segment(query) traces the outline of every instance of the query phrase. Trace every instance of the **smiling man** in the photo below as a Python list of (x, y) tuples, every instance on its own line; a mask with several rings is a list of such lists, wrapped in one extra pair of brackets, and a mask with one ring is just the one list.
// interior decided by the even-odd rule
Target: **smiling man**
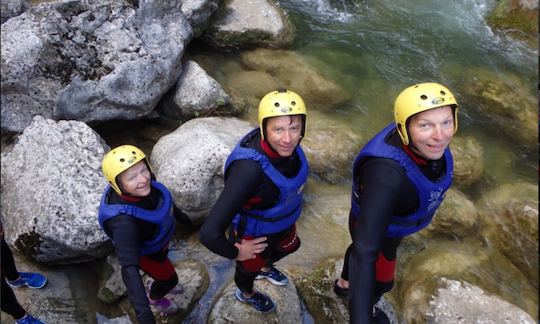
[[(259, 127), (253, 130), (241, 139), (228, 158), (225, 165), (225, 187), (202, 227), (199, 234), (200, 241), (213, 252), (227, 258), (236, 260), (235, 282), (237, 286), (235, 297), (240, 301), (250, 305), (260, 312), (269, 312), (275, 308), (273, 301), (263, 293), (254, 290), (253, 285), (255, 279), (265, 279), (276, 285), (286, 285), (289, 279), (280, 271), (274, 267), (274, 263), (297, 250), (301, 244), (296, 232), (295, 223), (301, 213), (303, 188), (308, 176), (308, 163), (299, 144), (305, 133), (306, 115), (306, 107), (300, 96), (292, 91), (278, 90), (269, 93), (262, 98), (259, 105)], [(229, 228), (229, 239), (224, 235)]]
[(351, 323), (389, 323), (388, 317), (374, 306), (382, 295), (393, 288), (397, 253), (397, 249), (403, 237), (419, 231), (430, 223), (434, 214), (452, 183), (453, 171), (453, 159), (448, 146), (457, 129), (457, 103), (451, 92), (445, 87), (436, 83), (421, 83), (407, 88), (400, 93), (394, 102), (394, 112), (395, 122), (386, 127), (367, 143), (356, 158), (353, 167), (353, 183), (349, 221), (349, 229), (353, 242), (346, 251), (341, 277), (334, 282), (334, 292), (340, 296), (349, 296)]

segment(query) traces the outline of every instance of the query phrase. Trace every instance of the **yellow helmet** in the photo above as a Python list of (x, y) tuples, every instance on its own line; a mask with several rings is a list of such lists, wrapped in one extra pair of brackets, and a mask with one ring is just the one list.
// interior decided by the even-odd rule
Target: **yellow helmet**
[(303, 115), (303, 125), (301, 134), (303, 138), (305, 133), (306, 107), (304, 102), (300, 96), (294, 92), (284, 89), (279, 89), (279, 90), (268, 93), (260, 101), (258, 109), (258, 122), (261, 130), (261, 134), (263, 141), (265, 137), (264, 120), (271, 117), (293, 115)]
[(454, 134), (457, 130), (458, 126), (457, 111), (458, 105), (452, 93), (443, 85), (436, 83), (421, 83), (409, 87), (402, 91), (397, 97), (394, 103), (394, 116), (397, 129), (402, 141), (405, 145), (409, 145), (409, 137), (407, 129), (407, 121), (411, 116), (424, 111), (445, 106), (451, 106), (454, 112)]
[(117, 176), (121, 173), (142, 160), (145, 160), (147, 166), (151, 171), (149, 162), (147, 157), (142, 150), (132, 145), (122, 145), (113, 149), (104, 156), (102, 163), (102, 171), (105, 177), (108, 181), (113, 189), (121, 196), (122, 192), (116, 180)]

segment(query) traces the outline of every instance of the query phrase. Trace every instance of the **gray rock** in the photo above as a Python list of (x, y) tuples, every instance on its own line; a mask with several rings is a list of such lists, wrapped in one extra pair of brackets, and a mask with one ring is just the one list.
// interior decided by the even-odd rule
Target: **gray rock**
[(1, 16), (0, 23), (3, 24), (7, 20), (12, 17), (20, 15), (30, 7), (26, 0), (1, 0), (0, 5), (0, 18)]
[(203, 39), (213, 46), (229, 48), (228, 47), (238, 48), (253, 47), (282, 47), (293, 42), (294, 32), (292, 25), (281, 8), (272, 1), (264, 0), (228, 0), (223, 2), (223, 6), (215, 13), (215, 18), (203, 36)]
[(106, 185), (106, 181), (101, 173), (101, 161), (108, 147), (104, 142), (92, 129), (82, 122), (70, 121), (61, 121), (57, 122), (37, 116), (29, 127), (19, 136), (18, 141), (8, 153), (2, 153), (1, 189), (2, 188), (1, 202), (7, 242), (18, 250), (40, 262), (80, 262), (105, 256), (110, 249), (105, 235), (101, 230), (97, 222), (97, 212), (102, 192)]
[[(204, 265), (199, 260), (187, 259), (189, 260), (173, 261), (174, 267), (179, 279), (178, 285), (170, 292), (165, 296), (175, 302), (179, 307), (179, 311), (171, 316), (164, 316), (151, 307), (154, 312), (157, 323), (180, 323), (191, 311), (196, 302), (200, 299), (208, 287), (209, 283), (209, 276)], [(127, 297), (119, 303), (119, 308), (122, 310), (136, 323), (136, 315)], [(143, 279), (144, 287), (150, 287), (153, 279), (146, 275)]]
[(207, 27), (209, 20), (211, 16), (218, 8), (219, 0), (184, 0), (181, 4), (181, 10), (186, 16), (193, 30), (194, 37), (197, 38), (202, 35), (202, 34)]
[(248, 123), (235, 118), (226, 118), (211, 117), (193, 119), (183, 124), (175, 131), (161, 138), (154, 146), (151, 156), (151, 162), (158, 181), (162, 182), (171, 192), (176, 205), (189, 215), (195, 223), (202, 222), (223, 190), (223, 167), (226, 159), (240, 138), (254, 127)]
[(188, 119), (205, 116), (218, 112), (218, 113), (231, 114), (223, 108), (230, 103), (230, 99), (218, 82), (211, 78), (195, 61), (188, 61), (184, 64), (182, 75), (176, 84), (172, 93), (161, 106), (160, 110), (167, 117), (179, 119)]
[(483, 174), (485, 167), (485, 163), (483, 146), (476, 138), (468, 136), (462, 137), (463, 136), (458, 136), (453, 139), (450, 147), (454, 160), (454, 185), (460, 188), (465, 188), (477, 182)]
[(419, 235), (432, 237), (440, 235), (461, 238), (474, 234), (476, 230), (475, 226), (478, 218), (478, 212), (474, 203), (468, 199), (466, 195), (459, 191), (451, 188), (447, 191), (444, 199), (439, 209), (438, 208), (431, 224), (417, 234)]
[(496, 296), (488, 294), (480, 288), (461, 281), (452, 280), (445, 278), (440, 279), (441, 284), (437, 290), (436, 294), (430, 302), (430, 309), (427, 314), (427, 322), (436, 324), (455, 323), (461, 324), (472, 323), (480, 323), (493, 324), (509, 323), (532, 324), (536, 321), (528, 314), (514, 305), (503, 300)]
[(105, 278), (100, 285), (98, 292), (98, 299), (105, 303), (109, 304), (113, 304), (119, 300), (125, 295), (127, 290), (122, 280), (121, 270), (121, 266), (119, 265), (118, 260), (115, 253), (110, 253), (107, 257), (103, 265), (102, 273), (99, 278)]
[(149, 115), (163, 94), (174, 85), (181, 73), (181, 59), (186, 45), (191, 40), (192, 30), (177, 1), (141, 1), (136, 9), (128, 0), (119, 1), (76, 0), (39, 4), (20, 16), (10, 19), (3, 24), (1, 32), (2, 104), (2, 129), (19, 132), (30, 123), (32, 116), (39, 114), (49, 118), (64, 119), (74, 119), (86, 121), (117, 119), (134, 119)]
[(240, 302), (235, 298), (234, 293), (236, 286), (233, 282), (229, 285), (225, 287), (220, 298), (214, 304), (208, 319), (208, 324), (243, 323), (302, 323), (302, 318), (300, 300), (295, 286), (291, 281), (285, 286), (277, 286), (270, 283), (266, 280), (259, 280), (255, 282), (255, 290), (260, 291), (268, 295), (273, 301), (276, 306), (275, 310), (271, 312), (265, 313), (258, 312), (251, 306), (244, 303)]
[(479, 214), (479, 223), (480, 235), (487, 241), (488, 245), (500, 251), (514, 263), (529, 279), (533, 285), (538, 286), (538, 257), (539, 253), (538, 244), (538, 186), (530, 183), (514, 183), (502, 185), (485, 194), (477, 203)]

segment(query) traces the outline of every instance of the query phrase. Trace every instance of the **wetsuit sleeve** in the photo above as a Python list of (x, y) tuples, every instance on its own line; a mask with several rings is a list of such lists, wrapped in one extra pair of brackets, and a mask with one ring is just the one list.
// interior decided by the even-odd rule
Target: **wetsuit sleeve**
[(400, 192), (406, 177), (398, 163), (384, 159), (376, 159), (367, 162), (362, 168), (357, 188), (361, 188), (360, 203), (361, 209), (354, 233), (353, 247), (349, 262), (350, 289), (351, 295), (350, 305), (351, 323), (371, 323), (373, 302), (375, 297), (376, 287), (375, 265), (378, 255), (384, 244), (386, 230), (394, 211), (395, 206), (399, 199)]
[(130, 215), (118, 215), (105, 223), (105, 227), (108, 233), (111, 233), (116, 250), (118, 261), (121, 266), (122, 279), (126, 287), (129, 299), (135, 311), (139, 323), (145, 323), (154, 324), (155, 320), (147, 300), (144, 286), (139, 273), (139, 241), (140, 235), (137, 222)]
[(252, 196), (257, 193), (263, 180), (264, 174), (260, 166), (257, 162), (250, 160), (240, 160), (232, 163), (229, 167), (224, 189), (211, 211), (208, 217), (199, 231), (199, 238), (202, 244), (213, 252), (229, 259), (235, 259), (238, 254), (238, 249), (226, 238), (225, 233), (236, 214), (249, 199)]

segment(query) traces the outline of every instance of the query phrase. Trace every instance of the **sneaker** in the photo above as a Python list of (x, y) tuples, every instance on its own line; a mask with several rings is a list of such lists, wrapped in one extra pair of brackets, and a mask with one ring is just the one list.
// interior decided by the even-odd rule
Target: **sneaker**
[(340, 287), (337, 283), (338, 283), (338, 279), (337, 278), (334, 282), (333, 291), (334, 289), (335, 294), (339, 296), (340, 297), (347, 297), (348, 293), (348, 288), (344, 288)]
[(47, 278), (42, 275), (38, 273), (24, 272), (19, 272), (20, 278), (14, 281), (6, 280), (9, 285), (13, 288), (18, 288), (24, 286), (28, 286), (29, 288), (36, 289), (42, 288), (47, 282)]
[(272, 300), (267, 296), (259, 292), (255, 292), (253, 296), (247, 299), (243, 294), (240, 289), (237, 288), (235, 292), (235, 298), (241, 302), (249, 304), (253, 307), (258, 311), (263, 312), (269, 312), (273, 310), (275, 306)]
[(27, 314), (22, 318), (21, 319), (14, 321), (18, 324), (44, 324), (46, 323), (28, 314)]
[(274, 267), (272, 265), (272, 268), (267, 272), (259, 271), (259, 272), (258, 276), (254, 279), (266, 279), (270, 281), (272, 283), (276, 285), (282, 286), (287, 284), (288, 282), (288, 278), (281, 272)]
[(148, 297), (149, 305), (155, 310), (165, 315), (166, 316), (172, 315), (179, 311), (179, 306), (173, 301), (168, 298), (164, 297), (156, 300), (153, 300)]

